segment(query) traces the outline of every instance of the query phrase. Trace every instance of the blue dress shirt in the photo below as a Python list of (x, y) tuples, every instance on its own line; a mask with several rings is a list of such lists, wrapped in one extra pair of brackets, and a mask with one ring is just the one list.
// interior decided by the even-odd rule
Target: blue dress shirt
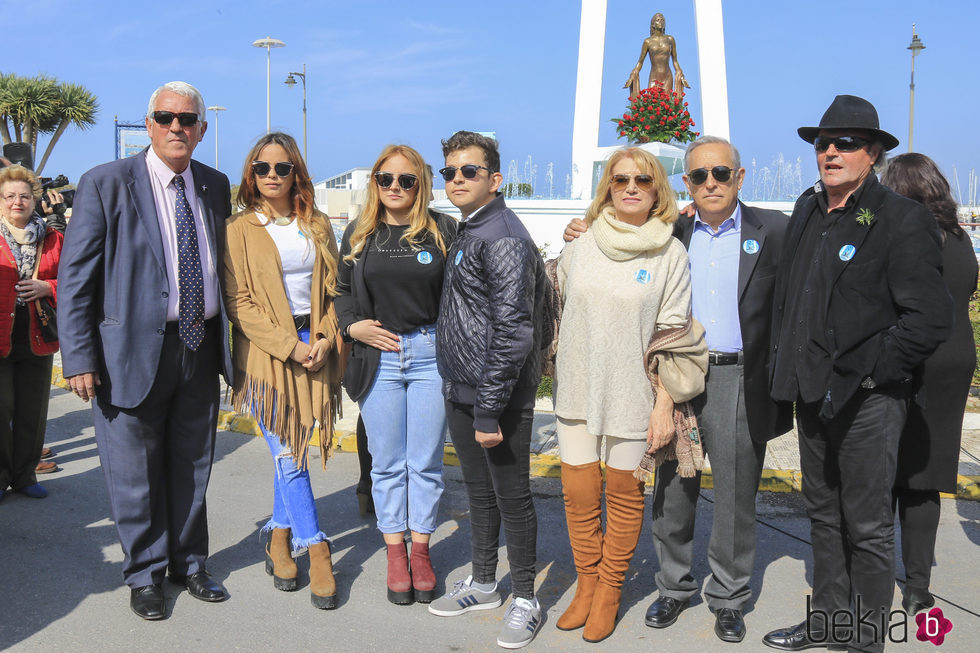
[(737, 204), (734, 213), (723, 222), (716, 231), (696, 214), (688, 250), (692, 285), (692, 315), (704, 326), (709, 350), (728, 353), (741, 352), (742, 346), (738, 308), (738, 275), (741, 240), (741, 206)]

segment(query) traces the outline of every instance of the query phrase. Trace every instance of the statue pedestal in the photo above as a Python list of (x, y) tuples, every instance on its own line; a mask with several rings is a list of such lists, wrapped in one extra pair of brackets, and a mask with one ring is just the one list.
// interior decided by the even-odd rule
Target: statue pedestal
[[(684, 172), (684, 156), (686, 148), (677, 145), (654, 142), (641, 144), (626, 144), (618, 146), (596, 147), (589, 154), (588, 158), (580, 162), (572, 162), (577, 167), (583, 165), (591, 167), (589, 177), (591, 181), (587, 188), (583, 185), (579, 190), (579, 196), (573, 195), (573, 199), (592, 199), (596, 187), (604, 169), (606, 162), (613, 152), (626, 147), (637, 147), (654, 155), (663, 166), (668, 176)], [(577, 170), (580, 175), (587, 170)]]

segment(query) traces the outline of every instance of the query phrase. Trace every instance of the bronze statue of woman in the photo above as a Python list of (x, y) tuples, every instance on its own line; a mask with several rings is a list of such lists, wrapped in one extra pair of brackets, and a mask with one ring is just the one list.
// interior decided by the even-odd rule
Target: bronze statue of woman
[[(647, 87), (653, 87), (657, 81), (668, 91), (672, 91), (675, 85), (682, 94), (684, 88), (691, 88), (688, 83), (678, 62), (675, 38), (665, 33), (665, 16), (661, 13), (656, 13), (651, 20), (650, 29), (650, 36), (644, 40), (639, 59), (623, 88), (630, 88), (630, 97), (635, 97), (642, 89), (639, 80), (639, 74), (644, 62), (645, 57), (649, 54), (651, 66)], [(676, 73), (672, 76), (670, 68), (671, 59)]]

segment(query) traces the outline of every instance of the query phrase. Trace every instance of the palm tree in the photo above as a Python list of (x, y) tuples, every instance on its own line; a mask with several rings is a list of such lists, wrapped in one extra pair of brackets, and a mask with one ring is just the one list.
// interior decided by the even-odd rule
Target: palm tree
[(72, 125), (82, 130), (88, 129), (96, 124), (95, 117), (98, 111), (98, 102), (96, 97), (84, 87), (78, 84), (67, 82), (58, 85), (58, 95), (57, 122), (55, 128), (44, 131), (52, 134), (40, 163), (36, 167), (37, 174), (41, 173), (55, 145), (68, 126)]

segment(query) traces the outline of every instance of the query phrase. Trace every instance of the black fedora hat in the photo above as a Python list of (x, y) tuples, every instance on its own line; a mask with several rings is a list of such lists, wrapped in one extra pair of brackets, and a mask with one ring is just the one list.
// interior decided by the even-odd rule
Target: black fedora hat
[(860, 97), (849, 95), (838, 95), (822, 117), (818, 127), (800, 127), (797, 132), (803, 140), (812, 144), (822, 129), (859, 129), (872, 133), (875, 140), (881, 143), (886, 151), (891, 150), (899, 144), (898, 139), (889, 133), (879, 128), (879, 121), (877, 111), (871, 103)]

